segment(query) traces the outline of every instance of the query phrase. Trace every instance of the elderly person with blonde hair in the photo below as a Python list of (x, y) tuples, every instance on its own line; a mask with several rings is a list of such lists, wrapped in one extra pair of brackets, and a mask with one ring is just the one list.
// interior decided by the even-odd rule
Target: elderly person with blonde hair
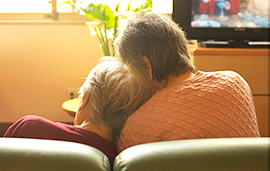
[(3, 137), (32, 138), (68, 141), (80, 143), (92, 146), (102, 151), (102, 152), (109, 157), (111, 166), (117, 153), (114, 142), (118, 136), (127, 118), (146, 101), (151, 97), (154, 91), (151, 85), (147, 80), (149, 76), (146, 74), (141, 73), (135, 68), (121, 62), (113, 58), (107, 58), (102, 63), (93, 68), (79, 91), (82, 99), (74, 120), (74, 126), (62, 123), (51, 121), (39, 116), (32, 115), (23, 117), (10, 126)]

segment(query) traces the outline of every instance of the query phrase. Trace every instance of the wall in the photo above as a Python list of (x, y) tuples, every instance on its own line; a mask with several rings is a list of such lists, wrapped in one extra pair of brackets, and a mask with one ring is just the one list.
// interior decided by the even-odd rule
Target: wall
[(0, 23), (0, 122), (13, 122), (23, 116), (29, 114), (34, 114), (42, 116), (55, 121), (72, 122), (74, 119), (62, 110), (61, 105), (67, 98), (67, 88), (78, 88), (83, 82), (83, 78), (87, 76), (92, 67), (96, 65), (98, 60), (103, 54), (102, 50), (99, 46), (98, 38), (91, 35), (86, 26), (82, 23), (56, 23), (52, 22), (47, 24), (41, 23)]

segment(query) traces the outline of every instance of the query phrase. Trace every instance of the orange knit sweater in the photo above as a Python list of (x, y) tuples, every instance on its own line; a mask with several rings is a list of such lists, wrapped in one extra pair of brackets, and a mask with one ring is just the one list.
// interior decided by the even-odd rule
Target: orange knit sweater
[(123, 129), (117, 144), (119, 152), (131, 146), (139, 144), (162, 141), (188, 139), (211, 138), (240, 137), (260, 137), (256, 116), (253, 97), (249, 86), (243, 78), (235, 72), (231, 71), (206, 72), (198, 71), (195, 75), (179, 83), (166, 88), (157, 93), (148, 101), (129, 117)]

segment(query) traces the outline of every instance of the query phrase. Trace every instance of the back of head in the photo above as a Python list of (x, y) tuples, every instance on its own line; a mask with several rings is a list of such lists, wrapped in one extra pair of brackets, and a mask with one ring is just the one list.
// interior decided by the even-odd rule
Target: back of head
[(136, 67), (131, 67), (117, 59), (112, 57), (107, 57), (98, 65), (92, 69), (87, 79), (83, 85), (80, 90), (80, 95), (89, 94), (89, 101), (90, 109), (89, 113), (93, 124), (97, 125), (100, 123), (104, 124), (108, 126), (112, 129), (113, 134), (113, 138), (116, 138), (119, 134), (124, 125), (127, 118), (137, 109), (144, 103), (155, 93), (153, 88), (149, 81), (149, 76), (145, 73), (143, 73), (136, 69)]
[(191, 63), (188, 51), (187, 44), (187, 40), (184, 33), (175, 22), (165, 15), (153, 13), (149, 13), (143, 14), (143, 13), (129, 18), (126, 22), (124, 26), (119, 32), (114, 42), (115, 54), (124, 60), (140, 68), (147, 69), (147, 66), (142, 58), (146, 56), (151, 64), (152, 70), (153, 79), (160, 81), (164, 80), (167, 81), (170, 75), (177, 76), (185, 73), (189, 71), (194, 72), (195, 70)]

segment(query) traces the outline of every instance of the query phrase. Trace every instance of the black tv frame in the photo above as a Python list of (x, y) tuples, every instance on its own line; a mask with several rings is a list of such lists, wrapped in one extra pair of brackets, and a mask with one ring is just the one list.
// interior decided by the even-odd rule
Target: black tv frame
[(187, 39), (196, 39), (202, 44), (207, 47), (227, 47), (248, 48), (269, 48), (269, 39), (268, 35), (269, 31), (269, 28), (240, 28), (222, 27), (218, 28), (200, 27), (191, 27), (192, 15), (192, 0), (173, 0), (173, 10), (172, 17), (175, 22), (179, 24), (179, 25), (187, 34)]

